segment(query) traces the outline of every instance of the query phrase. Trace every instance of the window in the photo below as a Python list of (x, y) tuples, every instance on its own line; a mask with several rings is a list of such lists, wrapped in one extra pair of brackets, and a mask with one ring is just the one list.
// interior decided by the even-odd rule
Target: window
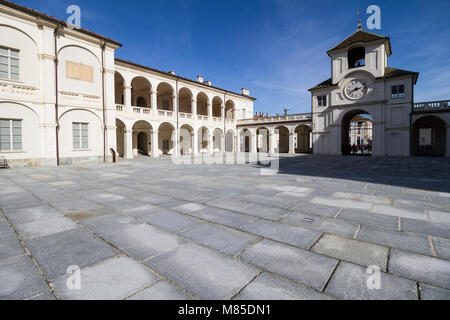
[(246, 119), (247, 117), (246, 109), (242, 109), (242, 119)]
[(0, 151), (22, 151), (22, 121), (20, 120), (4, 119), (0, 119)]
[(318, 96), (317, 98), (318, 102), (318, 106), (327, 106), (327, 96)]
[(359, 47), (351, 49), (348, 52), (348, 65), (349, 69), (354, 68), (362, 67), (365, 66), (365, 48), (363, 47)]
[(15, 80), (19, 81), (19, 51), (12, 49), (0, 47), (0, 79)]
[(88, 149), (89, 146), (88, 141), (88, 124), (86, 123), (73, 123), (73, 149), (76, 150)]
[(405, 86), (403, 85), (395, 85), (397, 86), (392, 86), (392, 99), (397, 99), (406, 97), (405, 96)]
[(163, 107), (162, 105), (163, 109), (164, 110), (169, 110), (169, 101), (167, 100), (163, 100)]

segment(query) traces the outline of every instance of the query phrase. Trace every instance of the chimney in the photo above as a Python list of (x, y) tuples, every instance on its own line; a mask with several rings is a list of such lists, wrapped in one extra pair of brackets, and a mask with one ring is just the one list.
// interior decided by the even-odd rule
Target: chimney
[(204, 80), (203, 76), (198, 75), (197, 77), (197, 81), (200, 83), (203, 83), (204, 81)]
[(209, 80), (208, 80), (204, 82), (206, 85), (211, 86), (212, 84), (213, 83)]
[(169, 74), (174, 75), (175, 75), (175, 71), (172, 70), (168, 72)]
[(250, 91), (248, 89), (244, 88), (241, 89), (241, 94), (245, 96), (249, 96), (250, 95)]

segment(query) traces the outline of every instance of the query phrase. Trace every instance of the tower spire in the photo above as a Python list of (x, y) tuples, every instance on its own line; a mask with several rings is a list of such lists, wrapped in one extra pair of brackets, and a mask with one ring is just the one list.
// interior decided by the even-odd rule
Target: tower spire
[(361, 31), (362, 29), (361, 15), (361, 11), (358, 9), (357, 13), (358, 15), (358, 22), (357, 31)]

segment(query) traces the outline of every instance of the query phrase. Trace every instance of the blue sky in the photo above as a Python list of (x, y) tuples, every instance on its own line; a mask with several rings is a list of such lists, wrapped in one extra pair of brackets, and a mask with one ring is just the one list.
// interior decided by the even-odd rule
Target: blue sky
[(449, 25), (450, 1), (399, 0), (391, 1), (324, 0), (320, 1), (298, 0), (157, 0), (150, 1), (80, 0), (15, 0), (18, 3), (59, 18), (66, 20), (66, 7), (72, 4), (80, 5), (82, 12), (82, 27), (86, 28), (121, 42), (124, 46), (115, 53), (117, 57), (166, 71), (173, 70), (179, 75), (194, 79), (199, 74), (212, 81), (213, 85), (235, 91), (243, 87), (249, 88), (252, 96), (256, 97), (255, 111), (281, 113), (283, 108), (288, 108), (291, 113), (309, 112), (311, 98), (308, 89), (330, 77), (330, 59), (325, 52), (356, 31), (357, 20), (356, 11), (361, 8), (364, 25), (367, 19), (366, 8), (373, 4), (380, 6), (382, 13), (382, 28), (374, 33), (391, 37), (393, 53), (388, 63), (392, 67), (421, 72), (415, 95), (415, 101), (440, 100), (450, 99), (450, 29)]

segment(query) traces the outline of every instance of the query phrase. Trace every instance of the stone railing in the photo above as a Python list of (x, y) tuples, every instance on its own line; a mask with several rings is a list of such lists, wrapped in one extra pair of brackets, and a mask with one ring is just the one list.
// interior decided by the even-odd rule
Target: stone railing
[(445, 100), (443, 101), (437, 101), (429, 102), (415, 103), (413, 109), (414, 112), (424, 112), (435, 111), (446, 110), (450, 110), (450, 100)]
[(246, 119), (238, 120), (239, 125), (240, 124), (244, 123), (247, 124), (270, 123), (277, 122), (281, 122), (302, 121), (311, 121), (312, 119), (312, 114), (308, 113), (308, 114), (285, 115), (281, 116), (265, 117), (261, 117), (250, 119)]

